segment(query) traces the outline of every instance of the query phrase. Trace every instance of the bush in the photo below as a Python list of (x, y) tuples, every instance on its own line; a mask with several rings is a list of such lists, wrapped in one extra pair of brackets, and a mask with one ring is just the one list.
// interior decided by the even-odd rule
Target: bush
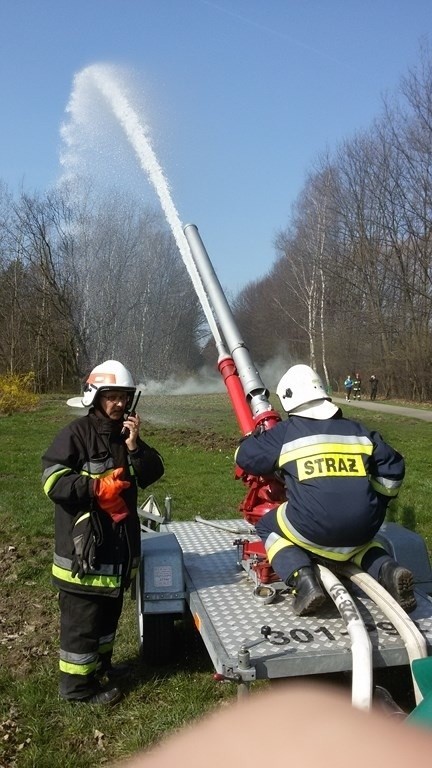
[(6, 375), (0, 376), (0, 413), (5, 414), (10, 414), (15, 412), (32, 410), (39, 403), (39, 398), (33, 391), (35, 376), (33, 372), (19, 375)]

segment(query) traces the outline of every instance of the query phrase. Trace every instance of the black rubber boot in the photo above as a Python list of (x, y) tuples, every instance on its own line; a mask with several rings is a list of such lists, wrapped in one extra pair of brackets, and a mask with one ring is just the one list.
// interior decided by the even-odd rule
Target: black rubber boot
[(295, 597), (293, 607), (296, 614), (302, 616), (313, 614), (326, 600), (326, 595), (315, 575), (313, 567), (309, 566), (305, 566), (294, 573), (288, 582), (288, 586), (290, 586)]
[(417, 604), (414, 592), (414, 577), (410, 570), (400, 565), (395, 561), (389, 560), (384, 563), (380, 570), (378, 581), (400, 605), (404, 610), (408, 613), (414, 610)]
[(118, 703), (122, 697), (122, 692), (118, 688), (114, 687), (113, 688), (102, 690), (87, 698), (79, 700), (80, 702), (88, 704), (94, 704), (108, 706), (112, 706)]
[(121, 662), (113, 665), (111, 664), (105, 668), (103, 665), (96, 675), (101, 678), (105, 676), (111, 681), (119, 680), (128, 676), (131, 672), (131, 666), (126, 662)]

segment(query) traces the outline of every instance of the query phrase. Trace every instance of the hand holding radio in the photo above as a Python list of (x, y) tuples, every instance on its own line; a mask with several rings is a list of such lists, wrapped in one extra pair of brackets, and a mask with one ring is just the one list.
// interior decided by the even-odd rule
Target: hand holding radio
[(132, 451), (137, 448), (137, 439), (139, 435), (140, 422), (140, 418), (136, 413), (137, 405), (141, 394), (139, 390), (136, 396), (130, 410), (125, 413), (124, 418), (124, 423), (122, 433), (125, 438), (125, 442), (128, 450)]
[(124, 425), (122, 432), (125, 436), (125, 442), (127, 447), (131, 452), (137, 448), (137, 439), (139, 435), (140, 419), (138, 415), (134, 414), (131, 414), (125, 418)]

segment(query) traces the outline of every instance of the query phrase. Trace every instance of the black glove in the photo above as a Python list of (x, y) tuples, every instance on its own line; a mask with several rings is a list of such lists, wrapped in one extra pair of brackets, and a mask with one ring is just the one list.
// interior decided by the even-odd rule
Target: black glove
[(90, 569), (95, 567), (96, 559), (96, 550), (103, 540), (101, 527), (96, 513), (88, 511), (81, 514), (76, 521), (73, 530), (74, 555), (72, 561), (72, 577), (78, 576), (80, 580), (88, 573)]

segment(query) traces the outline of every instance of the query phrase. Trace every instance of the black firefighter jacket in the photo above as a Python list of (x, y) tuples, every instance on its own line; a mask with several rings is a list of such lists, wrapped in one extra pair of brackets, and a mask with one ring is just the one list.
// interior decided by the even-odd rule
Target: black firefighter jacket
[[(45, 493), (55, 504), (55, 548), (52, 574), (55, 586), (66, 591), (118, 596), (121, 588), (128, 584), (139, 564), (140, 552), (140, 528), (137, 510), (137, 486), (145, 488), (160, 478), (164, 473), (163, 461), (158, 452), (139, 438), (137, 450), (129, 453), (121, 433), (123, 423), (100, 417), (92, 408), (87, 415), (73, 421), (58, 434), (42, 458), (43, 473), (42, 480)], [(71, 572), (74, 549), (72, 533), (75, 522), (82, 513), (91, 510), (102, 533), (102, 541), (96, 552), (97, 556), (95, 568), (81, 578), (73, 577)], [(98, 508), (93, 495), (93, 480), (119, 467), (125, 468), (123, 479), (130, 481), (130, 487), (121, 493), (129, 512), (128, 518), (118, 524), (114, 523), (108, 514)]]
[(371, 540), (383, 523), (388, 502), (397, 495), (404, 476), (404, 458), (386, 443), (377, 431), (370, 432), (360, 423), (337, 415), (330, 419), (318, 420), (293, 415), (261, 434), (248, 436), (241, 442), (236, 454), (236, 463), (250, 475), (269, 476), (276, 472), (284, 482), (288, 501), (284, 513), (289, 527), (306, 540), (328, 547), (359, 546)]

